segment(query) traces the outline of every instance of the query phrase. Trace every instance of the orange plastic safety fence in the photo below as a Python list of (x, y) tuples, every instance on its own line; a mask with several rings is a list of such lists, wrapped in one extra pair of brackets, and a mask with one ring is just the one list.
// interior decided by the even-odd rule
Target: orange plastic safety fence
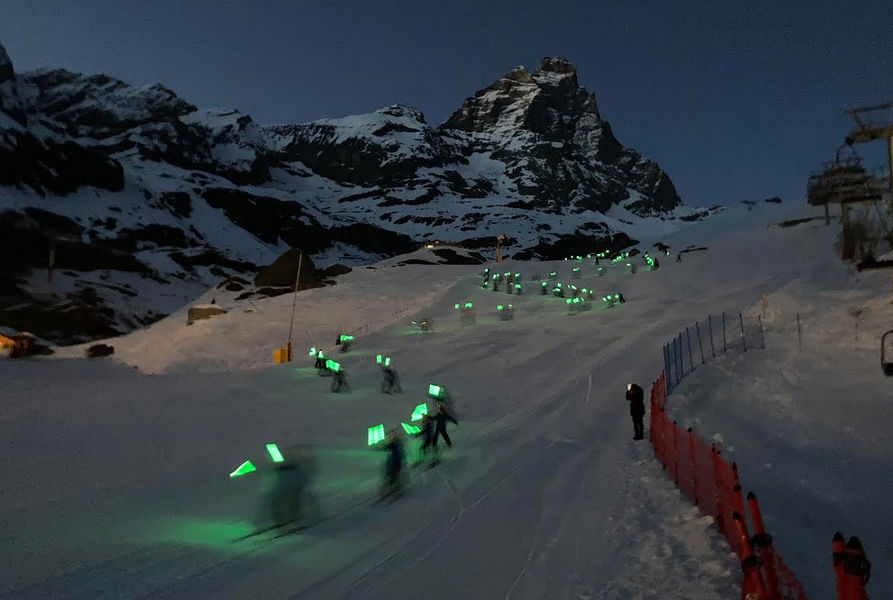
[(771, 564), (763, 564), (763, 570), (774, 569), (779, 585), (779, 600), (807, 600), (808, 599), (801, 585), (792, 571), (787, 566), (777, 552), (773, 551), (772, 556)]
[[(705, 443), (690, 431), (678, 426), (665, 414), (666, 396), (666, 381), (663, 373), (654, 383), (651, 390), (650, 437), (655, 456), (685, 496), (705, 514), (713, 517), (718, 530), (739, 557), (744, 559), (741, 540), (736, 531), (732, 515), (736, 512), (745, 515), (744, 501), (737, 474), (736, 468), (722, 458), (720, 450), (713, 445)], [(797, 578), (773, 549), (770, 564), (762, 564), (762, 570), (774, 569), (779, 585), (779, 597), (766, 600), (808, 600)]]

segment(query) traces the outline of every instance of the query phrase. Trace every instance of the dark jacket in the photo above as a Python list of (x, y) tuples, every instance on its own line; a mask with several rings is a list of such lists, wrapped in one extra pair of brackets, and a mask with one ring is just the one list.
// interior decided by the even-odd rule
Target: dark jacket
[(446, 424), (448, 420), (454, 424), (458, 425), (457, 420), (452, 416), (445, 412), (439, 412), (432, 418), (436, 423), (436, 428), (440, 430), (446, 430)]
[(423, 418), (420, 429), (420, 432), (416, 435), (422, 438), (425, 443), (430, 442), (433, 436), (434, 430), (434, 426), (435, 422), (434, 418), (427, 415), (426, 414)]
[(393, 475), (401, 471), (405, 458), (403, 442), (399, 439), (394, 439), (381, 447), (381, 450), (388, 452), (388, 454), (385, 465), (385, 470), (388, 475)]
[(638, 384), (632, 384), (631, 388), (626, 393), (626, 398), (630, 403), (630, 414), (635, 417), (640, 417), (645, 415), (644, 391)]

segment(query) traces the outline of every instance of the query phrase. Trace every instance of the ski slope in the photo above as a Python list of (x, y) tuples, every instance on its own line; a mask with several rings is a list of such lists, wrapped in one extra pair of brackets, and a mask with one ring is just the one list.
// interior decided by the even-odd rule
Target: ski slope
[[(272, 349), (284, 343), (292, 300), (288, 295), (243, 306), (215, 291), (209, 292), (230, 313), (186, 327), (184, 310), (142, 331), (114, 340), (115, 360), (85, 361), (74, 358), (83, 349), (71, 348), (69, 358), (0, 363), (0, 389), (6, 409), (0, 413), (0, 505), (0, 598), (220, 598), (225, 599), (528, 598), (731, 598), (739, 595), (737, 562), (704, 517), (686, 503), (653, 460), (647, 442), (633, 442), (624, 390), (630, 380), (646, 386), (660, 373), (662, 342), (707, 312), (736, 309), (827, 267), (832, 236), (826, 229), (766, 227), (803, 211), (798, 207), (763, 207), (758, 212), (730, 211), (664, 240), (676, 247), (698, 242), (710, 247), (655, 271), (628, 275), (619, 266), (597, 279), (591, 266), (578, 284), (603, 293), (623, 291), (627, 304), (568, 317), (564, 301), (540, 295), (529, 275), (555, 270), (568, 283), (572, 262), (502, 264), (500, 271), (522, 271), (526, 296), (517, 297), (480, 289), (477, 266), (391, 266), (396, 260), (341, 276), (338, 285), (298, 294), (294, 364), (269, 366)], [(227, 474), (247, 458), (263, 466), (267, 442), (315, 444), (322, 467), (314, 486), (326, 519), (316, 527), (282, 539), (233, 541), (248, 532), (260, 502), (261, 473), (230, 480)], [(455, 444), (435, 470), (413, 470), (406, 496), (394, 503), (373, 505), (384, 457), (366, 447), (366, 428), (381, 423), (396, 428), (425, 397), (429, 382), (448, 387), (461, 425), (450, 430)], [(336, 356), (347, 372), (353, 391), (335, 396), (315, 373), (305, 351), (311, 344), (331, 351), (339, 327), (358, 338), (350, 353)], [(381, 396), (375, 354), (391, 356), (403, 382), (404, 395)], [(453, 304), (471, 300), (479, 313), (476, 326), (461, 327)], [(434, 334), (412, 332), (408, 319), (417, 313), (434, 319)], [(513, 303), (515, 321), (498, 322), (496, 303)], [(407, 444), (411, 462), (418, 443)], [(812, 549), (825, 560), (826, 547)]]

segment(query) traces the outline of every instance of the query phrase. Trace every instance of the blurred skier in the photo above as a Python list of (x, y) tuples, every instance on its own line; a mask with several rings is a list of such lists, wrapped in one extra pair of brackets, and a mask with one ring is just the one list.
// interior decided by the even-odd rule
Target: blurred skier
[(402, 389), (399, 382), (399, 377), (396, 371), (391, 366), (382, 366), (383, 378), (381, 385), (381, 389), (382, 393), (390, 394), (393, 393), (402, 393)]
[(317, 499), (309, 490), (311, 482), (317, 471), (317, 466), (312, 445), (299, 445), (281, 450), (283, 462), (273, 463), (273, 471), (266, 481), (265, 513), (262, 518), (264, 528), (278, 528), (284, 531), (311, 524), (320, 517)]
[(316, 354), (315, 363), (314, 367), (318, 370), (325, 369), (325, 364), (324, 355), (322, 351), (318, 350)]
[(350, 387), (347, 381), (346, 374), (343, 368), (341, 368), (336, 371), (331, 371), (333, 378), (331, 386), (331, 391), (337, 393), (344, 391), (349, 391)]
[(436, 426), (431, 445), (436, 451), (438, 439), (441, 435), (448, 447), (452, 448), (452, 443), (447, 431), (447, 422), (449, 421), (458, 426), (458, 421), (448, 412), (444, 403), (440, 402), (437, 406), (437, 414), (432, 418), (435, 422)]
[(388, 432), (387, 436), (381, 445), (376, 448), (378, 450), (388, 452), (385, 463), (384, 476), (383, 484), (380, 491), (380, 498), (383, 499), (392, 495), (401, 493), (404, 485), (403, 468), (405, 461), (405, 454), (401, 431), (397, 429), (393, 429)]
[(421, 463), (423, 458), (427, 457), (432, 449), (432, 447), (436, 458), (436, 448), (432, 446), (435, 424), (434, 418), (430, 414), (425, 414), (420, 425), (420, 432), (416, 434), (416, 437), (422, 438), (422, 444), (420, 447), (420, 456), (416, 466)]
[(634, 440), (640, 440), (644, 439), (644, 428), (643, 419), (645, 414), (644, 393), (643, 389), (637, 384), (630, 383), (627, 387), (626, 398), (630, 405), (630, 413), (632, 418), (634, 429)]

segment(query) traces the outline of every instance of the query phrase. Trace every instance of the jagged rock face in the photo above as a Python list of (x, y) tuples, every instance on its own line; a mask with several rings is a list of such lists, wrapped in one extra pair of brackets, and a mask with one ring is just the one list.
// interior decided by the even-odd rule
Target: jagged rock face
[[(415, 250), (423, 242), (439, 240), (491, 253), (496, 235), (505, 233), (504, 256), (552, 258), (633, 244), (639, 219), (672, 221), (688, 215), (667, 175), (653, 162), (622, 146), (600, 115), (594, 95), (579, 85), (576, 69), (564, 58), (546, 58), (533, 73), (520, 66), (473, 96), (440, 127), (431, 127), (417, 108), (393, 104), (372, 113), (294, 125), (261, 126), (235, 109), (199, 109), (160, 84), (136, 87), (106, 75), (83, 75), (59, 69), (18, 73), (0, 45), (0, 233), (7, 237), (0, 240), (0, 310), (0, 325), (36, 327), (48, 323), (38, 334), (66, 342), (130, 330), (177, 308), (218, 281), (237, 275), (248, 277), (290, 248), (301, 248), (321, 269), (333, 263), (358, 264)], [(39, 296), (33, 282), (56, 247), (56, 275), (65, 291)], [(82, 326), (65, 332), (65, 318), (49, 318), (55, 307), (78, 312)]]
[(575, 67), (563, 58), (546, 58), (532, 75), (521, 66), (471, 98), (442, 125), (442, 130), (462, 131), (469, 140), (466, 152), (488, 152), (508, 165), (507, 173), (516, 181), (519, 194), (530, 197), (526, 204), (530, 207), (557, 213), (567, 210), (606, 212), (613, 205), (630, 197), (629, 188), (644, 196), (627, 206), (630, 211), (643, 216), (670, 211), (682, 204), (672, 184), (657, 165), (632, 150), (623, 148), (613, 134), (609, 124), (601, 119), (594, 95), (579, 86)]
[(280, 138), (283, 147), (278, 157), (283, 160), (301, 161), (320, 175), (344, 184), (369, 185), (383, 184), (390, 185), (401, 183), (411, 178), (419, 168), (441, 166), (458, 158), (454, 151), (426, 122), (421, 112), (411, 107), (391, 105), (372, 114), (338, 119), (326, 119), (303, 125), (268, 128), (269, 133)]

